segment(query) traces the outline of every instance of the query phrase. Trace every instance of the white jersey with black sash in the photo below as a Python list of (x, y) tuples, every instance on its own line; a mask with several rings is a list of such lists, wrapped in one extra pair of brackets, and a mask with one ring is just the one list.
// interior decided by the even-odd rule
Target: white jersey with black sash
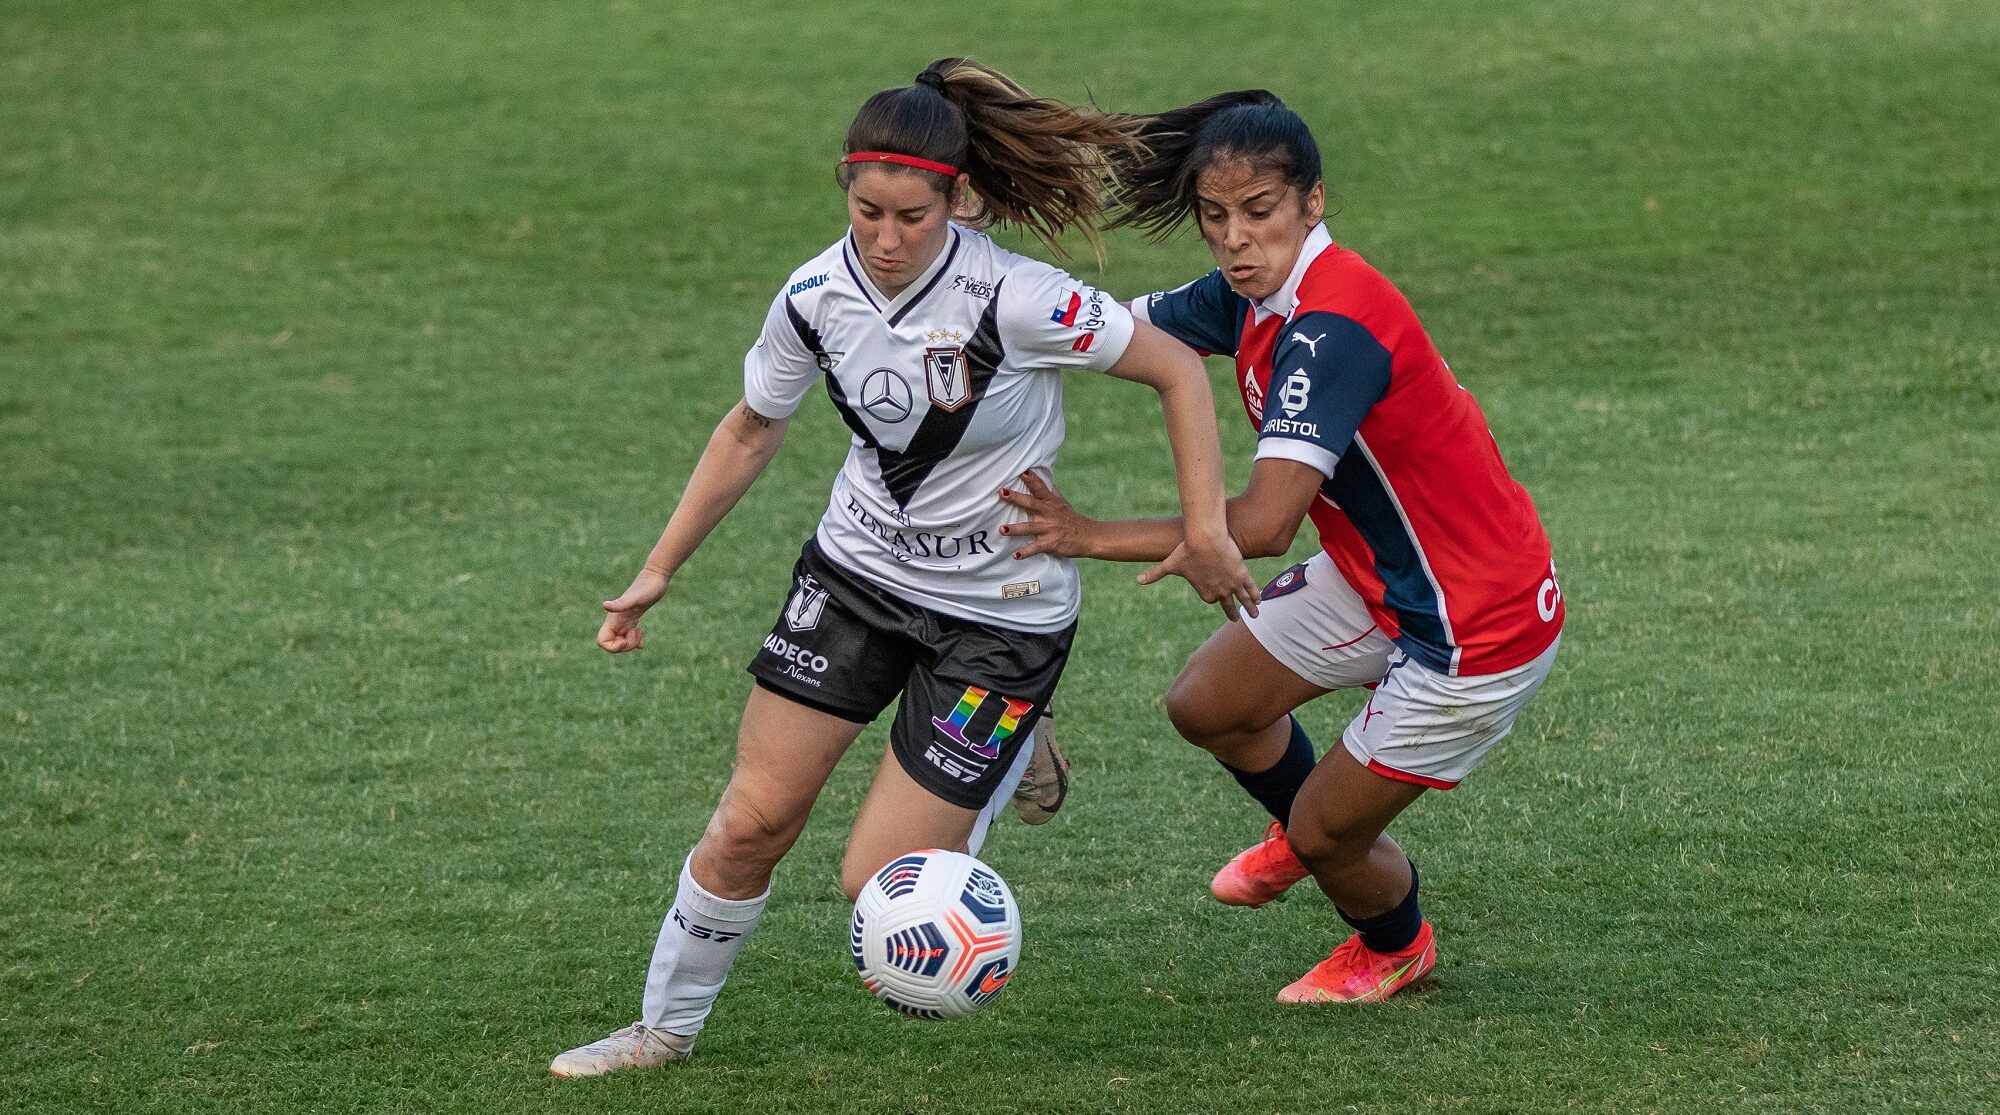
[(886, 298), (871, 284), (849, 235), (795, 272), (773, 303), (757, 344), (745, 357), (744, 393), (749, 406), (768, 417), (790, 417), (819, 378), (854, 437), (815, 538), (829, 559), (918, 605), (976, 622), (1029, 632), (1054, 632), (1071, 624), (1078, 609), (1077, 576), (1072, 561), (1042, 555), (1017, 562), (1011, 555), (1026, 540), (1003, 537), (998, 529), (1025, 516), (997, 499), (997, 490), (1031, 469), (1048, 479), (1063, 436), (1062, 373), (1074, 369), (1105, 370), (1119, 359), (1133, 334), (1132, 317), (1121, 303), (1048, 264), (1002, 249), (983, 233), (954, 224), (939, 258), (895, 298)]

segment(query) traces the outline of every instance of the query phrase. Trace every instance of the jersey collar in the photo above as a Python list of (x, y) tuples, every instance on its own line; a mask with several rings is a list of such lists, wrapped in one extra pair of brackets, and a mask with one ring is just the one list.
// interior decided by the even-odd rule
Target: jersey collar
[(927, 269), (917, 277), (894, 299), (887, 298), (877, 289), (860, 261), (851, 228), (842, 243), (844, 260), (856, 287), (893, 328), (932, 290), (955, 258), (964, 236), (955, 222), (949, 225), (950, 241)]
[(1298, 289), (1306, 272), (1314, 260), (1334, 243), (1323, 221), (1311, 231), (1303, 244), (1297, 260), (1285, 283), (1271, 295), (1253, 304), (1254, 323), (1260, 324), (1272, 315), (1289, 319), (1297, 308)]

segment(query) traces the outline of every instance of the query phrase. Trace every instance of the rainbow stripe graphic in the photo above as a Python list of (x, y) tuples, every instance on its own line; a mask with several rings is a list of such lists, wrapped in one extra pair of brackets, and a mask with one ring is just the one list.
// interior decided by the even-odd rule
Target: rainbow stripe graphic
[(981, 744), (974, 744), (965, 737), (965, 729), (990, 694), (989, 690), (975, 686), (968, 686), (948, 718), (933, 718), (933, 725), (943, 734), (977, 754), (989, 758), (997, 757), (1004, 742), (1016, 732), (1020, 723), (1036, 706), (1031, 702), (1002, 697), (1005, 707), (987, 740)]

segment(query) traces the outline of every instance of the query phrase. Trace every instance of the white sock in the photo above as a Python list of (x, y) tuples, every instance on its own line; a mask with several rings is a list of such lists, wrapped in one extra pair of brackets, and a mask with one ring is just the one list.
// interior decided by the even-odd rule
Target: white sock
[(693, 1035), (701, 1029), (727, 977), (728, 971), (762, 914), (770, 892), (743, 901), (720, 898), (703, 889), (690, 875), (691, 854), (682, 871), (675, 901), (661, 928), (646, 979), (641, 1020), (647, 1026), (680, 1035)]
[(967, 853), (976, 857), (983, 846), (991, 825), (1001, 811), (1009, 805), (1015, 790), (1025, 775), (1033, 755), (1033, 741), (1031, 737), (1018, 751), (1015, 759), (986, 804), (977, 816), (967, 842)]

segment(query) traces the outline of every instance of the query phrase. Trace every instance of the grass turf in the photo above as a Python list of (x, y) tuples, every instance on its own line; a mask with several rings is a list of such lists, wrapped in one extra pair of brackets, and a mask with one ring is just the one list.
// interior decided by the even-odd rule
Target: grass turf
[[(1405, 1111), (2000, 1111), (2000, 764), (1991, 717), (2000, 670), (1993, 473), (2000, 455), (1999, 17), (1974, 3), (1240, 5), (1114, 4), (1067, 12), (776, 4), (750, 16), (692, 4), (0, 4), (0, 1043), (4, 1106), (22, 1110)], [(678, 582), (644, 653), (610, 660), (590, 647), (597, 600), (622, 588), (738, 382), (737, 363), (777, 282), (842, 227), (828, 168), (852, 107), (943, 53), (975, 53), (1050, 94), (1150, 109), (1249, 84), (1276, 88), (1317, 128), (1341, 211), (1332, 228), (1402, 285), (1487, 415), (1554, 534), (1572, 613), (1563, 661), (1518, 732), (1463, 791), (1427, 798), (1395, 828), (1422, 863), (1444, 963), (1429, 990), (1368, 1011), (1280, 1011), (1269, 998), (1345, 932), (1309, 895), (1252, 914), (1205, 900), (1208, 871), (1257, 832), (1255, 809), (1165, 725), (1158, 696), (1212, 622), (1180, 587), (1135, 590), (1127, 568), (1088, 568), (1084, 629), (1064, 692), (1079, 797), (1045, 830), (1003, 829), (989, 849), (1030, 919), (1023, 975), (992, 1011), (947, 1027), (906, 1022), (870, 1002), (848, 971), (834, 869), (883, 728), (843, 764), (687, 1069), (571, 1086), (540, 1076), (548, 1055), (627, 1021), (674, 872), (724, 781), (747, 658), (772, 616), (846, 437), (829, 407), (809, 405), (779, 461)], [(1061, 477), (1086, 510), (1156, 512), (1173, 505), (1154, 407), (1130, 385), (1076, 379)], [(1201, 246), (1114, 238), (1102, 283), (1133, 294), (1198, 274)], [(1225, 434), (1240, 482), (1249, 439), (1217, 368)], [(1329, 742), (1353, 703), (1334, 697), (1305, 718)]]

